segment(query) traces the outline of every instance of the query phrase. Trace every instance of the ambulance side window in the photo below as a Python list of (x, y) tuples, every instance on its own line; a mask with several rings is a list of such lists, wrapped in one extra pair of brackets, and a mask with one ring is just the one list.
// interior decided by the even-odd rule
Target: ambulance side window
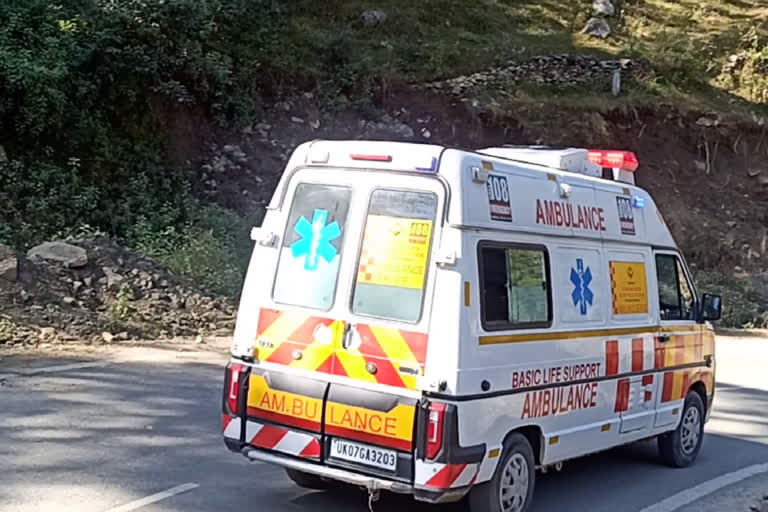
[(280, 251), (280, 256), (273, 293), (275, 302), (326, 310), (330, 309), (334, 301), (347, 218), (352, 190), (347, 187), (313, 184), (299, 184), (296, 188)]
[(484, 329), (488, 331), (544, 327), (551, 325), (552, 314), (548, 255), (544, 247), (538, 246), (508, 245), (482, 241), (478, 249), (481, 292), (481, 318)]
[(660, 320), (694, 320), (694, 298), (691, 286), (680, 262), (676, 256), (669, 254), (656, 254), (656, 263), (659, 292)]

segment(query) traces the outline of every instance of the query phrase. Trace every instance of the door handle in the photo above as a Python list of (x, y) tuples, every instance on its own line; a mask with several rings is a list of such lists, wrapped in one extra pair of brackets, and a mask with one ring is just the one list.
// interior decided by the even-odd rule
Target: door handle
[(348, 322), (346, 323), (345, 324), (344, 329), (342, 337), (342, 348), (347, 349), (351, 346), (350, 340), (351, 338), (350, 334), (352, 325)]

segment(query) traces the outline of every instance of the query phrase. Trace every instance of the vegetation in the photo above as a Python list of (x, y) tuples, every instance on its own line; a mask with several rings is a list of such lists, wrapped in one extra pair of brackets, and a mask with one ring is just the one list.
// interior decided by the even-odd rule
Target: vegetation
[[(762, 0), (617, 0), (621, 15), (609, 19), (615, 35), (604, 41), (577, 34), (591, 14), (590, 0), (484, 0), (477, 2), (430, 0), (418, 3), (384, 0), (375, 5), (389, 15), (383, 24), (368, 28), (359, 20), (362, 11), (373, 6), (362, 0), (329, 1), (225, 0), (5, 0), (0, 3), (0, 148), (0, 241), (24, 248), (43, 239), (83, 229), (98, 229), (218, 289), (235, 295), (240, 286), (246, 253), (248, 221), (194, 196), (195, 148), (187, 148), (182, 156), (172, 149), (179, 123), (201, 133), (209, 127), (247, 125), (262, 104), (304, 88), (314, 90), (319, 101), (333, 102), (342, 95), (365, 102), (374, 92), (403, 82), (435, 80), (485, 69), (522, 56), (564, 52), (636, 57), (647, 59), (655, 70), (644, 82), (628, 84), (628, 95), (610, 102), (601, 94), (521, 86), (510, 99), (523, 104), (579, 104), (591, 110), (618, 102), (675, 101), (727, 111), (742, 108), (757, 116), (768, 102), (768, 9)], [(736, 54), (738, 65), (722, 72)]]
[[(273, 61), (283, 17), (277, 8), (248, 0), (60, 0), (10, 0), (0, 3), (0, 143), (8, 156), (0, 154), (0, 240), (23, 248), (55, 234), (64, 234), (85, 224), (136, 245), (146, 245), (151, 232), (160, 240), (168, 233), (189, 229), (189, 247), (202, 243), (199, 235), (203, 227), (191, 226), (192, 212), (199, 211), (198, 200), (191, 195), (191, 167), (169, 157), (170, 122), (175, 116), (195, 114), (220, 123), (247, 115), (260, 102), (261, 92), (253, 77), (267, 63)], [(233, 252), (217, 246), (216, 250), (232, 259)], [(209, 243), (216, 245), (226, 241), (209, 237)]]

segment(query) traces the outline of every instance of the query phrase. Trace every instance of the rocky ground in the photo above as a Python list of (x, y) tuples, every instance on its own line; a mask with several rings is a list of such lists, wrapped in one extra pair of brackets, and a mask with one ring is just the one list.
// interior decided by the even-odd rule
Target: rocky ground
[(456, 96), (465, 95), (478, 87), (499, 89), (513, 87), (523, 82), (540, 85), (576, 87), (593, 86), (603, 89), (607, 88), (616, 72), (620, 77), (641, 79), (650, 73), (650, 65), (645, 61), (628, 59), (600, 59), (588, 56), (563, 54), (551, 56), (544, 55), (522, 60), (510, 60), (505, 67), (496, 68), (474, 74), (431, 83), (416, 87), (416, 89), (423, 89), (447, 91)]
[(198, 341), (209, 335), (230, 334), (234, 324), (235, 308), (231, 301), (203, 290), (150, 259), (141, 257), (102, 237), (90, 237), (58, 242), (49, 242), (33, 248), (26, 254), (17, 254), (7, 248), (0, 248), (0, 345), (16, 345), (90, 341), (96, 343), (181, 336), (199, 337)]

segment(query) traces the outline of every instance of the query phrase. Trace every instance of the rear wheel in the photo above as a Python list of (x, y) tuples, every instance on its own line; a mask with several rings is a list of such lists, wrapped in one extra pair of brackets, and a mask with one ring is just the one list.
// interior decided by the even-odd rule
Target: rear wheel
[(332, 480), (326, 479), (319, 476), (308, 473), (302, 471), (289, 468), (284, 468), (289, 478), (295, 483), (301, 487), (316, 490), (324, 490), (332, 488), (336, 486), (336, 482)]
[(666, 434), (659, 436), (658, 440), (659, 452), (664, 463), (670, 466), (680, 468), (689, 466), (694, 462), (701, 448), (703, 440), (705, 411), (702, 399), (696, 391), (690, 391), (685, 399), (681, 422), (675, 430)]
[(522, 434), (514, 433), (508, 438), (501, 458), (492, 479), (488, 482), (473, 487), (470, 491), (469, 497), (470, 511), (475, 512), (524, 512), (530, 509), (535, 485), (535, 464), (532, 447), (529, 442)]

